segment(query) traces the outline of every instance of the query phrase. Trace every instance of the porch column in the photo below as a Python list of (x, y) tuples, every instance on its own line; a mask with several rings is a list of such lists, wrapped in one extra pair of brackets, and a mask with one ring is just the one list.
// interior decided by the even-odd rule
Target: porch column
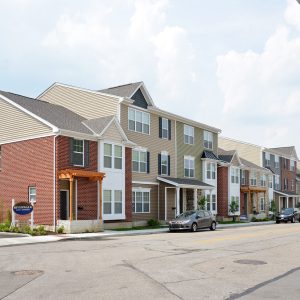
[(286, 207), (289, 208), (289, 197), (285, 197), (286, 199)]
[(99, 219), (101, 220), (103, 219), (102, 214), (102, 179), (100, 179), (99, 182)]
[(70, 198), (69, 213), (69, 217), (71, 223), (73, 219), (73, 183), (74, 179), (72, 176), (70, 179)]
[(194, 209), (197, 209), (197, 189), (194, 189)]
[(167, 219), (167, 187), (165, 187), (165, 222)]
[(176, 187), (176, 215), (179, 215), (180, 213), (180, 188), (178, 187)]

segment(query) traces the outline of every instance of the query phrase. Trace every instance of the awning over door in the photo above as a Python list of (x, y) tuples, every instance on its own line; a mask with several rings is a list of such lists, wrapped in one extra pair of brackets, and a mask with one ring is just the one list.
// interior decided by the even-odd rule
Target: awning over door
[(174, 186), (176, 187), (183, 188), (199, 189), (206, 190), (213, 190), (215, 187), (211, 185), (205, 183), (201, 181), (196, 179), (182, 178), (162, 177), (157, 177), (157, 180)]

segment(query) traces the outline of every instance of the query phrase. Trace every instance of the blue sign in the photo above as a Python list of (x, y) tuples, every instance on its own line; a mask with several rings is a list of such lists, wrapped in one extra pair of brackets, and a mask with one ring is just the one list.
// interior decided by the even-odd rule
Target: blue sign
[(29, 214), (33, 211), (33, 207), (30, 203), (26, 202), (20, 202), (18, 203), (13, 206), (13, 210), (16, 214), (23, 215)]

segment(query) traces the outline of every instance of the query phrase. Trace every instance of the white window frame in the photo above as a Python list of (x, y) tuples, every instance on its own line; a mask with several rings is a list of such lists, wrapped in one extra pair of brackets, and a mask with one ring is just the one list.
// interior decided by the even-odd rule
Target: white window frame
[[(147, 214), (151, 213), (151, 189), (139, 188), (134, 188), (132, 189), (132, 193), (133, 195), (134, 192), (135, 196), (132, 195), (132, 204), (134, 199), (134, 211), (132, 208), (132, 213), (143, 214)], [(140, 212), (136, 210), (136, 198), (137, 200), (136, 193), (138, 192), (142, 193), (142, 211)], [(149, 194), (149, 211), (145, 211), (145, 205), (144, 194), (147, 193)]]
[[(73, 147), (72, 152), (77, 154), (81, 154), (82, 156), (82, 164), (72, 164), (75, 166), (84, 167), (85, 163), (85, 141), (82, 139), (73, 138)], [(76, 151), (74, 149), (75, 145), (74, 143), (76, 141), (78, 141), (82, 142), (83, 149), (82, 152)]]
[[(195, 157), (191, 156), (184, 156), (184, 177), (189, 178), (195, 178)], [(188, 170), (189, 176), (187, 176), (186, 175), (185, 169), (186, 170)], [(191, 168), (191, 161), (193, 161), (193, 168)], [(186, 160), (189, 161), (188, 164), (188, 166), (186, 166)], [(191, 170), (193, 170), (193, 176), (190, 176), (191, 174)]]
[(203, 136), (203, 144), (204, 148), (212, 150), (213, 148), (213, 133), (208, 131), (204, 131)]
[(273, 189), (273, 175), (270, 175), (268, 179), (269, 183), (268, 182), (268, 187), (271, 189)]
[(253, 172), (249, 172), (251, 173), (250, 180), (250, 186), (257, 186), (257, 173), (255, 171), (251, 171)]
[[(129, 107), (128, 110), (128, 130), (131, 131), (148, 135), (150, 135), (150, 125), (151, 121), (150, 118), (150, 114), (147, 112), (146, 112)], [(137, 119), (137, 113), (140, 113), (142, 117), (142, 119), (140, 123), (142, 124), (142, 130), (140, 131), (137, 130), (137, 126), (136, 123), (138, 122)], [(130, 126), (130, 121), (133, 121), (134, 123), (134, 129), (131, 129)], [(148, 126), (149, 130), (149, 132), (145, 132), (144, 130), (145, 126)], [(131, 113), (134, 115), (133, 120), (130, 115)]]
[(241, 175), (241, 185), (245, 185), (246, 183), (246, 171), (244, 170), (242, 170)]
[(264, 174), (263, 173), (260, 177), (260, 184), (262, 187), (266, 187), (266, 175)]
[[(147, 151), (143, 149), (132, 149), (132, 172), (137, 173), (147, 173), (148, 167), (147, 155)], [(138, 161), (133, 159), (133, 151), (139, 152), (138, 153)], [(133, 162), (137, 162), (138, 164), (138, 170), (134, 170), (133, 167)], [(141, 153), (145, 153), (146, 160), (145, 161), (141, 161)], [(141, 163), (145, 163), (145, 171), (141, 171)]]
[[(109, 142), (107, 142), (107, 141), (103, 143), (103, 152), (102, 159), (103, 169), (111, 170), (113, 169), (117, 171), (122, 171), (124, 166), (123, 165), (124, 150), (122, 145)], [(105, 155), (105, 145), (107, 145), (111, 146), (111, 156)], [(106, 167), (105, 164), (105, 157), (110, 157), (111, 159), (111, 167)], [(120, 157), (115, 155), (115, 147), (120, 147), (121, 149), (121, 155)], [(116, 158), (119, 159), (121, 159), (121, 168), (116, 168), (115, 160)]]
[(279, 156), (277, 155), (276, 154), (274, 160), (275, 158), (275, 168), (279, 168), (280, 167), (279, 164)]
[(291, 191), (295, 191), (295, 180), (292, 179), (291, 182)]
[(239, 184), (239, 169), (234, 167), (231, 167), (231, 183), (234, 184)]
[(266, 152), (265, 152), (266, 166), (270, 166), (270, 153)]
[[(117, 217), (122, 218), (124, 217), (124, 191), (121, 189), (120, 189), (107, 188), (103, 189), (103, 216), (105, 220), (114, 219)], [(117, 213), (115, 212), (116, 196), (116, 192), (121, 192), (121, 205), (122, 209), (121, 213)], [(105, 203), (110, 203), (110, 205), (111, 213), (105, 213), (104, 204)], [(105, 199), (104, 195), (106, 191), (109, 191), (110, 193), (110, 202), (106, 202)]]
[(216, 167), (215, 163), (211, 162), (207, 162), (206, 165), (207, 168), (206, 173), (206, 179), (211, 180), (215, 180), (216, 178)]
[[(36, 197), (37, 195), (36, 190), (36, 186), (29, 186), (28, 189), (28, 199), (30, 203), (36, 203)], [(34, 197), (34, 200), (32, 200), (32, 197)], [(31, 191), (34, 190), (34, 192)]]
[[(161, 119), (162, 121), (162, 126), (161, 131), (162, 129), (161, 133), (162, 139), (169, 139), (169, 120), (167, 118), (163, 118)], [(167, 135), (165, 136), (164, 137), (164, 132)]]
[(295, 171), (296, 164), (294, 160), (290, 160), (290, 171)]
[[(194, 134), (194, 127), (184, 124), (184, 144), (194, 145), (195, 141)], [(186, 138), (187, 136), (187, 140)]]
[(280, 176), (276, 174), (275, 177), (275, 183), (274, 188), (277, 190), (279, 190), (280, 184)]
[[(165, 175), (168, 176), (169, 164), (169, 157), (168, 152), (162, 151), (161, 154), (161, 165), (160, 167), (161, 171), (161, 175)], [(166, 164), (163, 164), (163, 156), (166, 157)], [(164, 165), (166, 169), (166, 173), (163, 172), (163, 167)]]
[(288, 190), (288, 179), (286, 178), (284, 178), (284, 184), (283, 188), (284, 190)]

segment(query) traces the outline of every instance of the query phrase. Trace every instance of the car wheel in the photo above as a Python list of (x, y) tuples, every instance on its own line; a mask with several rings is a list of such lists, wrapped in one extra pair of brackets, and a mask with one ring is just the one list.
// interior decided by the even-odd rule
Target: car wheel
[(211, 227), (210, 225), (210, 230), (212, 230), (212, 231), (216, 230), (216, 222), (212, 222)]
[(276, 221), (276, 224), (279, 224), (280, 222), (281, 221)]
[(193, 223), (191, 227), (191, 231), (194, 232), (198, 231), (197, 230), (197, 224), (195, 223)]
[(294, 216), (291, 220), (291, 223), (295, 223), (295, 219)]

